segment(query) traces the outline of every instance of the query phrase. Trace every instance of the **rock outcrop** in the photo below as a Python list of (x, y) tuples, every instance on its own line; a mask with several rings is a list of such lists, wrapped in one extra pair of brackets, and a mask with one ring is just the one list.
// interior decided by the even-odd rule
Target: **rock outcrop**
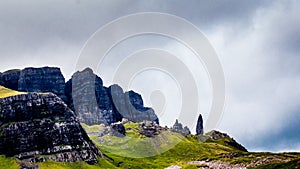
[(247, 149), (243, 146), (237, 142), (235, 140), (225, 133), (224, 133), (214, 130), (211, 131), (205, 134), (205, 138), (206, 137), (210, 138), (208, 139), (214, 141), (219, 140), (223, 140), (225, 144), (226, 145), (230, 146), (242, 151), (246, 151), (247, 153)]
[(13, 70), (7, 71), (3, 73), (3, 86), (11, 89), (20, 91), (29, 92), (51, 92), (55, 94), (61, 98), (65, 101), (66, 101), (65, 92), (65, 80), (59, 68), (51, 67), (44, 67), (42, 68), (26, 68), (22, 70)]
[(196, 135), (203, 135), (204, 131), (203, 126), (203, 119), (201, 114), (200, 113), (197, 121), (196, 130)]
[(2, 73), (0, 71), (0, 85), (3, 86), (4, 82), (3, 83)]
[(12, 70), (4, 72), (0, 77), (0, 86), (2, 78), (3, 86), (15, 90), (29, 92), (50, 92), (55, 94), (64, 100), (67, 104), (76, 114), (80, 121), (89, 125), (100, 124), (108, 125), (122, 120), (122, 118), (126, 118), (131, 121), (136, 122), (140, 122), (144, 120), (147, 120), (159, 122), (157, 117), (153, 109), (144, 106), (142, 98), (140, 94), (133, 92), (135, 91), (124, 92), (122, 88), (116, 84), (109, 87), (104, 86), (101, 78), (94, 74), (90, 68), (86, 68), (85, 70), (74, 73), (71, 79), (66, 84), (64, 78), (59, 68), (51, 67), (44, 67), (40, 68), (26, 68), (22, 70)]
[(126, 92), (125, 93), (121, 87), (117, 85), (113, 85), (108, 88), (104, 86), (101, 78), (94, 74), (91, 69), (88, 68), (84, 70), (76, 72), (72, 77), (66, 84), (66, 88), (65, 92), (67, 97), (69, 107), (75, 111), (80, 121), (89, 125), (100, 124), (104, 124), (108, 125), (122, 120), (122, 118), (126, 118), (130, 121), (136, 122), (140, 122), (144, 120), (148, 120), (155, 121), (158, 123), (158, 119), (154, 112), (151, 108), (144, 107), (142, 97), (138, 94), (132, 91)]
[(53, 94), (44, 94), (31, 93), (25, 94), (17, 95), (0, 99), (0, 154), (4, 154), (8, 156), (14, 156), (21, 160), (31, 162), (37, 162), (44, 161), (49, 159), (54, 161), (63, 162), (85, 161), (90, 164), (97, 163), (97, 157), (102, 155), (101, 153), (92, 142), (81, 126), (75, 115), (60, 98)]
[(188, 127), (187, 126), (183, 127), (184, 126), (180, 123), (179, 123), (177, 119), (176, 119), (175, 123), (171, 129), (172, 132), (176, 132), (182, 134), (180, 135), (187, 136), (188, 134), (192, 134), (191, 133)]
[(78, 117), (80, 121), (89, 125), (100, 124), (105, 124), (107, 125), (119, 121), (122, 119), (121, 115), (113, 111), (113, 105), (111, 100), (109, 94), (108, 88), (104, 87), (103, 83), (101, 78), (95, 75), (91, 69), (88, 68), (83, 71), (75, 73), (72, 77), (66, 84), (66, 88), (65, 92), (67, 97), (69, 107), (74, 110)]
[(155, 135), (159, 135), (161, 132), (166, 130), (167, 129), (160, 126), (154, 121), (144, 121), (139, 124), (140, 134), (141, 134), (147, 137), (154, 137)]
[(12, 69), (14, 70), (9, 70), (3, 73), (2, 76), (3, 82), (3, 86), (13, 90), (18, 90), (18, 81), (20, 76), (21, 70), (17, 69)]

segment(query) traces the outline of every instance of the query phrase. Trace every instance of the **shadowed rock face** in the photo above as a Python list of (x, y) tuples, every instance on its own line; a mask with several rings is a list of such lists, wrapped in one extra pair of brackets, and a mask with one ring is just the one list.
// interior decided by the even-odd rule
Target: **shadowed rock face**
[(97, 162), (97, 156), (101, 156), (101, 153), (91, 141), (81, 126), (75, 115), (60, 98), (53, 94), (45, 94), (29, 93), (0, 99), (0, 154), (5, 154), (9, 156), (14, 156), (22, 160), (33, 162), (43, 161), (47, 159), (62, 162), (70, 162), (82, 160), (92, 164)]
[(124, 118), (134, 122), (140, 122), (144, 120), (149, 120), (158, 122), (158, 119), (154, 112), (151, 108), (144, 107), (142, 97), (138, 94), (132, 91), (126, 92), (125, 93), (121, 87), (117, 85), (113, 85), (107, 88), (103, 84), (101, 78), (94, 74), (91, 69), (88, 68), (80, 72), (76, 72), (72, 77), (66, 84), (66, 95), (68, 99), (68, 104), (76, 113), (80, 121), (85, 123), (89, 125), (98, 124), (105, 124), (107, 125), (115, 122), (120, 121)]
[(180, 123), (179, 123), (177, 119), (176, 119), (175, 123), (171, 129), (172, 132), (176, 132), (182, 134), (180, 135), (187, 136), (188, 134), (192, 134), (191, 133), (188, 127), (187, 126), (183, 127), (184, 126)]
[(18, 82), (21, 71), (22, 70), (15, 69), (14, 70), (10, 70), (3, 73), (2, 76), (3, 82), (3, 86), (9, 88), (9, 89), (18, 90)]
[(204, 132), (203, 127), (203, 121), (202, 116), (200, 113), (197, 121), (196, 132), (197, 135), (203, 135)]
[(64, 100), (66, 99), (64, 89), (65, 91), (65, 80), (59, 68), (49, 67), (44, 67), (42, 68), (26, 68), (22, 70), (11, 70), (4, 73), (3, 74), (3, 82), (4, 82), (3, 86), (15, 90), (27, 92), (50, 92), (54, 93), (60, 97)]
[(158, 119), (153, 109), (151, 108), (144, 107), (143, 101), (141, 95), (133, 91), (125, 92), (125, 94), (121, 87), (117, 85), (113, 85), (109, 87), (104, 86), (101, 78), (94, 74), (90, 68), (86, 68), (85, 70), (74, 73), (71, 79), (66, 84), (64, 78), (59, 68), (51, 67), (44, 67), (42, 68), (26, 68), (22, 70), (12, 70), (4, 72), (0, 78), (0, 86), (2, 77), (3, 81), (3, 86), (15, 90), (29, 92), (51, 92), (62, 98), (75, 113), (80, 121), (89, 125), (100, 124), (104, 124), (108, 125), (122, 120), (123, 117), (134, 122), (140, 122), (144, 120), (155, 121), (158, 123)]
[(5, 83), (3, 82), (2, 73), (0, 71), (0, 85), (4, 86), (2, 85)]

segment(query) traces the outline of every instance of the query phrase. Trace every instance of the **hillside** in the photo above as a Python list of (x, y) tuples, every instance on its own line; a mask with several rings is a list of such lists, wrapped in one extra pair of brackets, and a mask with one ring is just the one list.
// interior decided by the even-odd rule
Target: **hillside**
[[(5, 79), (0, 84), (10, 85), (16, 88), (21, 86), (22, 91), (13, 90), (0, 86), (0, 168), (46, 168), (63, 169), (84, 168), (88, 169), (105, 168), (167, 168), (171, 169), (186, 168), (294, 168), (300, 168), (300, 153), (269, 153), (265, 152), (257, 153), (250, 152), (227, 134), (216, 131), (211, 131), (203, 134), (203, 122), (200, 114), (199, 117), (197, 131), (198, 135), (191, 135), (189, 129), (176, 121), (172, 128), (158, 126), (158, 119), (151, 121), (152, 117), (144, 119), (145, 115), (156, 116), (152, 109), (144, 107), (142, 97), (133, 91), (125, 92), (119, 86), (114, 85), (107, 88), (103, 86), (102, 80), (89, 69), (77, 73), (71, 78), (77, 78), (80, 90), (74, 95), (81, 96), (90, 96), (95, 92), (90, 89), (91, 85), (90, 81), (94, 78), (98, 79), (95, 90), (97, 98), (96, 103), (97, 111), (90, 111), (83, 108), (91, 103), (83, 97), (74, 102), (73, 100), (63, 100), (72, 97), (72, 81), (70, 80), (65, 84), (58, 68), (29, 68), (24, 71), (20, 70), (7, 71), (2, 74), (0, 80)], [(120, 115), (112, 101), (113, 96), (121, 106), (118, 110), (131, 112)], [(110, 122), (99, 125), (99, 121), (103, 120), (103, 115)], [(79, 114), (75, 114), (71, 109), (73, 106), (80, 109)], [(45, 82), (38, 82), (46, 78), (51, 85), (44, 86)], [(133, 104), (139, 111), (133, 111), (134, 107), (128, 108), (127, 104)], [(60, 79), (56, 86), (55, 78)], [(123, 118), (129, 116), (129, 121)], [(36, 83), (29, 83), (33, 79)], [(58, 94), (63, 96), (59, 99)], [(42, 78), (31, 76), (41, 76)], [(59, 92), (53, 94), (50, 92)], [(82, 122), (88, 122), (88, 125)]]
[(19, 160), (18, 164), (24, 168), (37, 168), (35, 163), (45, 161), (66, 162), (85, 161), (86, 163), (93, 164), (98, 163), (98, 157), (102, 156), (101, 152), (97, 149), (79, 123), (75, 115), (65, 104), (59, 97), (51, 93), (46, 93), (42, 94), (36, 93), (19, 93), (5, 88), (1, 88), (1, 93), (5, 94), (1, 95), (0, 104), (0, 154), (3, 154), (9, 157), (13, 157)]

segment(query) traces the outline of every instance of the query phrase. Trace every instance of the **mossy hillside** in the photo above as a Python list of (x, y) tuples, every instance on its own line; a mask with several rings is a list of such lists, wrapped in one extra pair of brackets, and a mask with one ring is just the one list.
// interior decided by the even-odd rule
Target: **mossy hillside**
[(16, 159), (14, 158), (9, 158), (4, 155), (0, 155), (0, 168), (3, 169), (19, 169), (20, 167), (18, 164)]
[(90, 126), (85, 124), (86, 123), (81, 123), (81, 125), (85, 130), (87, 133), (91, 133), (98, 132), (102, 130), (103, 130), (104, 127), (101, 125), (94, 125)]
[[(128, 157), (126, 153), (131, 152), (131, 155), (142, 155), (138, 153), (146, 153), (153, 152), (154, 150), (150, 143), (147, 144), (144, 137), (139, 134), (138, 123), (127, 123), (125, 126), (127, 133), (136, 140), (130, 140), (129, 136), (122, 138), (111, 136), (106, 136), (102, 138), (109, 143), (102, 143), (97, 136), (90, 136), (104, 155), (104, 159), (99, 159), (99, 163), (94, 165), (89, 165), (84, 162), (76, 162), (72, 163), (56, 162), (49, 161), (38, 164), (41, 169), (53, 168), (54, 169), (78, 169), (119, 168), (165, 168), (174, 165), (180, 166), (184, 169), (194, 169), (205, 166), (188, 164), (186, 162), (195, 161), (213, 161), (217, 160), (236, 164), (241, 163), (246, 164), (265, 159), (281, 159), (285, 161), (275, 161), (270, 164), (253, 168), (267, 169), (272, 168), (299, 168), (300, 164), (300, 157), (299, 153), (258, 153), (244, 152), (224, 144), (224, 140), (212, 141), (213, 140), (200, 141), (202, 138), (190, 135), (185, 138), (181, 137), (175, 133), (170, 137), (164, 139), (164, 141), (169, 140), (169, 141), (179, 139), (180, 142), (167, 151), (163, 152), (151, 157), (139, 158)], [(0, 168), (19, 168), (18, 162), (20, 161), (13, 158), (8, 158), (4, 156), (0, 156)], [(119, 150), (119, 154), (115, 153), (112, 149)], [(137, 151), (132, 151), (129, 149), (134, 149), (135, 147)], [(121, 146), (117, 145), (120, 143)]]
[[(122, 138), (113, 136), (105, 136), (100, 139), (96, 136), (90, 136), (90, 137), (111, 162), (117, 167), (126, 168), (141, 168), (141, 166), (147, 166), (147, 168), (162, 168), (177, 164), (188, 167), (193, 167), (190, 165), (185, 165), (186, 162), (211, 159), (209, 160), (218, 160), (223, 154), (227, 154), (229, 152), (240, 152), (240, 151), (228, 146), (212, 142), (201, 142), (198, 137), (189, 135), (186, 139), (179, 134), (168, 131), (162, 133), (154, 138), (147, 138), (139, 133), (139, 124), (130, 122), (125, 124), (126, 132), (126, 136)], [(144, 157), (142, 158), (135, 158), (137, 157)]]

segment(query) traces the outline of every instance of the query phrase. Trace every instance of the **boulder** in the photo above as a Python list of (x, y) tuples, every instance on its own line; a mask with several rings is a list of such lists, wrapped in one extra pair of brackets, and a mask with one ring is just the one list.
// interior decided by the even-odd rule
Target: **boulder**
[(139, 124), (140, 134), (141, 134), (147, 137), (154, 137), (155, 135), (159, 135), (163, 130), (167, 130), (164, 128), (163, 128), (160, 126), (154, 121), (149, 121), (145, 120)]

